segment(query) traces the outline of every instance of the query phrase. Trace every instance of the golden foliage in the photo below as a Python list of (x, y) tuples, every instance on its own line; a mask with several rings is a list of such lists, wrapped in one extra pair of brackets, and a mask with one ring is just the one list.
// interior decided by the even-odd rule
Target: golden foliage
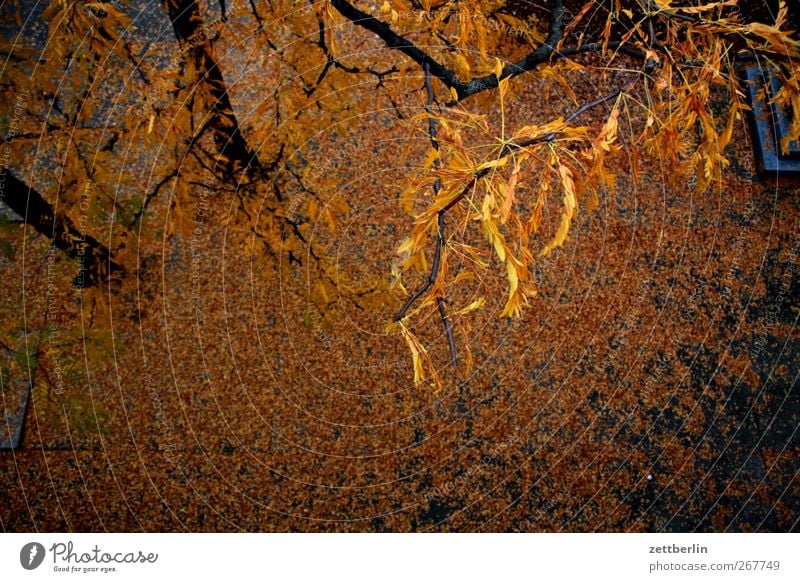
[[(747, 108), (731, 63), (742, 42), (746, 49), (759, 51), (768, 62), (779, 56), (798, 58), (798, 41), (786, 27), (786, 3), (781, 1), (776, 24), (742, 23), (731, 9), (738, 0), (728, 0), (687, 6), (666, 0), (659, 0), (642, 16), (620, 3), (613, 4), (602, 32), (602, 52), (616, 59), (618, 52), (609, 50), (614, 21), (624, 16), (633, 23), (621, 42), (645, 54), (645, 67), (626, 70), (629, 80), (617, 93), (585, 107), (610, 104), (599, 131), (575, 123), (579, 114), (526, 125), (507, 135), (503, 113), (510, 87), (508, 78), (500, 82), (493, 106), (499, 110), (499, 127), (491, 127), (486, 116), (459, 110), (442, 110), (431, 116), (440, 129), (440, 150), (430, 152), (400, 198), (404, 209), (415, 218), (411, 232), (398, 248), (402, 271), (427, 272), (429, 265), (424, 256), (437, 237), (437, 216), (444, 211), (457, 224), (479, 223), (489, 249), (503, 267), (508, 295), (498, 315), (516, 318), (537, 292), (530, 276), (535, 260), (566, 244), (581, 201), (586, 199), (589, 209), (597, 208), (601, 192), (615, 188), (615, 175), (606, 168), (606, 157), (620, 153), (623, 146), (619, 136), (620, 113), (624, 110), (628, 119), (639, 114), (645, 120), (627, 151), (635, 181), (640, 163), (636, 145), (641, 143), (650, 155), (671, 160), (675, 181), (692, 174), (696, 179), (696, 193), (702, 194), (712, 186), (721, 187), (723, 169), (729, 164), (724, 151), (732, 139), (736, 123)], [(471, 18), (458, 19), (462, 26), (453, 40), (458, 48), (463, 41), (478, 47), (479, 60), (455, 50), (453, 67), (459, 75), (492, 72), (499, 78), (503, 63), (496, 59), (492, 67), (481, 48), (482, 13), (461, 2), (457, 9), (461, 14), (470, 9)], [(442, 252), (445, 265), (455, 252), (463, 264), (460, 272), (480, 278), (488, 266), (475, 242), (463, 239), (464, 228), (448, 235)], [(575, 76), (590, 70), (569, 58), (533, 72), (550, 87), (557, 86), (578, 107)], [(783, 88), (772, 98), (775, 103), (800, 113), (800, 90), (796, 66), (790, 62), (777, 67)], [(554, 233), (537, 248), (539, 229), (549, 192), (561, 191), (561, 218)], [(436, 307), (434, 301), (424, 301), (405, 316), (427, 319)], [(441, 281), (441, 272), (431, 294), (446, 298), (456, 281)], [(800, 136), (800, 114), (795, 115), (781, 148)], [(657, 48), (653, 43), (651, 23), (661, 21), (664, 37)], [(567, 33), (591, 12), (589, 1), (568, 26)], [(483, 296), (467, 309), (455, 309), (460, 317), (485, 305)], [(417, 345), (414, 365), (418, 375), (425, 362)], [(610, 63), (593, 69), (603, 77), (616, 70)], [(424, 114), (414, 121), (427, 122), (431, 114)], [(727, 107), (720, 111), (720, 101), (727, 98)], [(433, 184), (441, 186), (437, 196)], [(394, 277), (400, 282), (399, 268)]]
[[(567, 24), (558, 49), (573, 45), (572, 57), (546, 61), (525, 76), (499, 80), (505, 67), (539, 47), (547, 35), (547, 19), (510, 15), (503, 0), (387, 0), (374, 6), (357, 2), (465, 81), (493, 73), (497, 89), (475, 95), (466, 107), (440, 108), (409, 119), (409, 127), (421, 132), (430, 120), (438, 126), (437, 147), (428, 149), (401, 192), (400, 206), (413, 220), (398, 248), (399, 259), (392, 267), (393, 288), (408, 294), (407, 272), (428, 273), (439, 234), (439, 215), (448, 215), (436, 281), (398, 326), (411, 351), (416, 380), (441, 384), (423, 344), (409, 330), (409, 318), (427, 319), (463, 283), (483, 280), (495, 269), (504, 281), (500, 317), (518, 317), (537, 294), (532, 275), (537, 259), (567, 245), (582, 203), (592, 210), (616, 181), (606, 162), (625, 148), (636, 180), (642, 153), (671, 161), (675, 181), (695, 176), (697, 195), (722, 186), (725, 151), (746, 108), (733, 66), (736, 57), (755, 54), (783, 83), (770, 100), (793, 113), (781, 149), (800, 138), (800, 39), (788, 27), (788, 4), (780, 0), (775, 22), (743, 22), (736, 0), (585, 3)], [(113, 254), (129, 264), (137, 260), (133, 238), (164, 235), (188, 238), (197, 227), (200, 205), (215, 206), (215, 219), (242, 241), (258, 240), (243, 247), (241, 255), (312, 257), (318, 264), (308, 293), (319, 310), (330, 310), (335, 298), (356, 287), (330, 272), (324, 242), (309, 243), (314, 224), (335, 232), (350, 209), (338, 192), (337, 169), (349, 159), (319, 172), (298, 155), (312, 143), (331, 143), (332, 138), (359, 132), (364, 114), (376, 111), (401, 111), (410, 99), (421, 97), (419, 65), (343, 18), (330, 1), (301, 5), (289, 0), (238, 6), (228, 21), (203, 22), (208, 15), (198, 8), (195, 33), (166, 47), (167, 59), (129, 37), (133, 5), (52, 0), (41, 16), (47, 25), (48, 59), (40, 59), (35, 49), (0, 37), (0, 51), (21, 64), (4, 77), (3, 105), (13, 110), (12, 92), (32, 85), (18, 134), (41, 130), (59, 168), (59, 181), (50, 194), (66, 217), (97, 234), (116, 220)], [(531, 119), (520, 127), (507, 127), (505, 113), (532, 77), (543, 89), (524, 96), (545, 99), (561, 94), (569, 105), (554, 119)], [(469, 336), (468, 319), (491, 302), (486, 295), (448, 306), (456, 329)], [(254, 147), (265, 173), (247, 172), (247, 161), (225, 146), (235, 134)], [(582, 62), (581, 49), (589, 41), (581, 23), (594, 23), (596, 61)], [(588, 78), (609, 90), (610, 97), (589, 107), (585, 93)], [(114, 124), (98, 128), (110, 105), (103, 84), (126, 87), (112, 103)], [(223, 85), (234, 53), (246, 64), (234, 88)], [(153, 163), (146, 181), (124, 171), (131, 160)], [(23, 159), (36, 138), (10, 140), (15, 159)], [(457, 100), (458, 92), (434, 78), (437, 94)], [(147, 213), (159, 204), (164, 229), (147, 222)], [(547, 225), (548, 204), (555, 204), (556, 225)], [(621, 114), (636, 140), (620, 134)], [(204, 200), (199, 183), (215, 194)], [(643, 58), (623, 59), (624, 49)], [(581, 108), (594, 111), (588, 122)]]

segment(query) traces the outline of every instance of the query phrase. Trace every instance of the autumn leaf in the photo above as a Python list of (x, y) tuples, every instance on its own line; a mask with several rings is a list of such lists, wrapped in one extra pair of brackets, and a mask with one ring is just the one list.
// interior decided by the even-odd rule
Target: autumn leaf
[(558, 172), (561, 179), (561, 185), (564, 193), (563, 198), (563, 206), (561, 222), (555, 235), (551, 241), (540, 251), (539, 256), (547, 256), (552, 250), (562, 245), (566, 239), (571, 223), (575, 215), (577, 206), (577, 199), (574, 180), (572, 171), (565, 165), (559, 161), (558, 166)]

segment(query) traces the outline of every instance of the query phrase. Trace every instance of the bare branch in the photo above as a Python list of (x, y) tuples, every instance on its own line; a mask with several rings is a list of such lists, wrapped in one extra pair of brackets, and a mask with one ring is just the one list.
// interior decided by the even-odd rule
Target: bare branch
[(563, 0), (552, 0), (550, 31), (544, 44), (518, 61), (505, 66), (499, 78), (494, 74), (476, 78), (466, 82), (459, 80), (454, 71), (440, 63), (412, 42), (398, 34), (386, 23), (356, 8), (346, 0), (331, 0), (331, 4), (346, 18), (355, 24), (367, 29), (379, 36), (389, 47), (405, 54), (420, 65), (428, 67), (432, 75), (440, 79), (446, 86), (455, 90), (458, 97), (458, 101), (487, 89), (497, 87), (500, 81), (523, 73), (548, 60), (556, 53), (555, 49), (562, 36), (564, 7)]
[[(437, 216), (437, 239), (433, 262), (429, 276), (423, 285), (413, 294), (409, 298), (395, 317), (396, 322), (404, 317), (408, 310), (436, 281), (440, 269), (442, 252), (445, 241), (445, 216), (446, 210), (441, 210)], [(425, 108), (428, 115), (428, 131), (433, 148), (438, 152), (439, 147), (436, 122), (433, 116), (433, 106), (435, 97), (431, 81), (430, 65), (424, 64), (427, 98)], [(457, 357), (453, 333), (452, 324), (446, 312), (444, 297), (436, 297), (437, 306), (447, 335), (452, 367), (457, 368)], [(433, 186), (434, 196), (438, 196), (441, 189), (441, 179), (437, 178)], [(438, 155), (434, 162), (435, 166), (439, 167), (439, 160)]]
[(449, 347), (451, 362), (455, 369), (457, 366), (457, 357), (452, 324), (446, 312), (445, 305), (444, 307), (445, 301), (442, 297), (437, 297), (437, 306), (444, 325)]
[(389, 47), (400, 51), (422, 66), (428, 65), (432, 75), (440, 79), (449, 87), (454, 87), (457, 91), (459, 86), (464, 87), (458, 80), (455, 72), (441, 64), (413, 43), (394, 32), (389, 25), (360, 10), (345, 0), (331, 0), (331, 4), (346, 18), (355, 24), (364, 28), (378, 35)]
[(195, 139), (209, 128), (213, 131), (213, 138), (218, 152), (224, 155), (231, 162), (226, 164), (225, 171), (228, 175), (234, 175), (236, 162), (252, 181), (258, 179), (261, 169), (257, 156), (247, 143), (243, 135), (232, 105), (223, 76), (215, 57), (212, 42), (204, 30), (202, 16), (196, 0), (162, 0), (162, 4), (169, 17), (178, 40), (201, 75), (198, 81), (204, 85), (208, 91), (207, 116), (200, 131), (195, 134)]
[(516, 62), (506, 65), (503, 69), (499, 78), (493, 74), (471, 80), (461, 88), (455, 87), (460, 100), (488, 88), (498, 87), (500, 81), (531, 70), (540, 64), (547, 61), (554, 55), (557, 46), (561, 39), (563, 30), (563, 19), (564, 11), (563, 0), (552, 0), (549, 31), (548, 36), (544, 43), (532, 52)]

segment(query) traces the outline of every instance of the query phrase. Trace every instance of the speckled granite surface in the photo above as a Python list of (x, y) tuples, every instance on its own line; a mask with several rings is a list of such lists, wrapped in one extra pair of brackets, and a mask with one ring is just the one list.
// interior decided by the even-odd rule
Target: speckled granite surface
[[(646, 166), (637, 185), (621, 170), (616, 193), (605, 197), (596, 213), (580, 213), (568, 245), (538, 266), (539, 296), (519, 321), (498, 320), (499, 295), (475, 318), (472, 342), (478, 369), (467, 382), (445, 374), (446, 388), (437, 394), (412, 385), (408, 354), (399, 338), (382, 335), (395, 306), (385, 304), (366, 311), (344, 308), (342, 317), (324, 325), (309, 317), (302, 272), (288, 277), (259, 262), (237, 260), (242, 244), (223, 229), (208, 227), (195, 278), (188, 244), (168, 240), (151, 275), (142, 278), (139, 296), (121, 296), (112, 301), (113, 337), (92, 337), (93, 368), (79, 372), (79, 387), (31, 405), (21, 448), (0, 453), (0, 525), (4, 530), (225, 531), (786, 531), (798, 529), (800, 315), (800, 198), (796, 188), (765, 185), (755, 177), (746, 133), (740, 131), (724, 189), (699, 197), (663, 184), (670, 167)], [(378, 206), (354, 197), (352, 220), (338, 242), (342, 269), (383, 271), (405, 223), (392, 196)], [(27, 306), (33, 322), (43, 307), (30, 266)], [(387, 164), (369, 179), (384, 184), (401, 184), (402, 171)], [(61, 289), (65, 320), (76, 317), (74, 290)], [(448, 361), (438, 326), (429, 332), (437, 361)], [(373, 160), (392, 160), (391, 139), (368, 150)], [(10, 264), (5, 284), (13, 287), (23, 273), (19, 264)], [(74, 410), (93, 410), (91, 419), (74, 414)], [(519, 117), (536, 114), (519, 106)], [(347, 168), (336, 168), (347, 185)]]

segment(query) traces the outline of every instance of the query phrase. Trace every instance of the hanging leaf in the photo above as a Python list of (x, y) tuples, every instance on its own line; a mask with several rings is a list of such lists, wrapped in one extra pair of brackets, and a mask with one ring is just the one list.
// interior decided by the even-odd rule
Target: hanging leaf
[(561, 179), (561, 185), (564, 193), (563, 200), (563, 207), (561, 221), (557, 231), (552, 240), (540, 251), (539, 256), (547, 256), (552, 250), (562, 245), (566, 239), (571, 223), (576, 213), (577, 203), (577, 198), (574, 180), (572, 171), (565, 165), (559, 161), (558, 164), (558, 172)]

